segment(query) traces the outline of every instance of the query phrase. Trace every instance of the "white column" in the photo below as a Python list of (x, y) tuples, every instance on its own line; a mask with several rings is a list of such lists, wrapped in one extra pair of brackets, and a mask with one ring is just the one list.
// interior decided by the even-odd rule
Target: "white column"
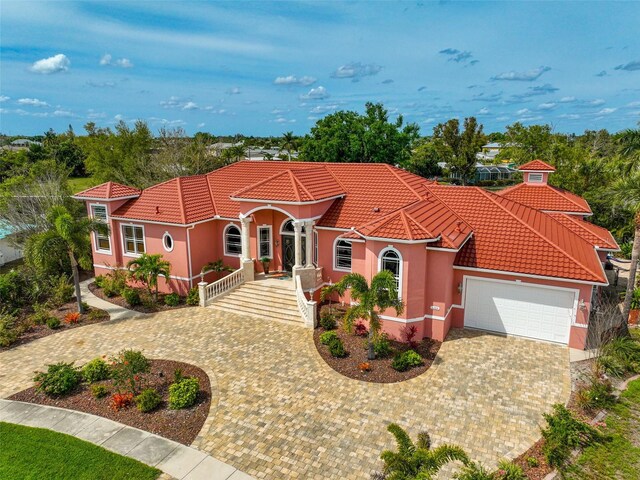
[(302, 268), (302, 233), (303, 222), (298, 221), (294, 221), (293, 223), (295, 235), (295, 263), (294, 268)]
[(314, 238), (313, 231), (314, 222), (315, 221), (312, 220), (304, 222), (305, 226), (306, 238), (306, 267), (313, 267), (313, 242)]
[(251, 217), (240, 216), (241, 226), (241, 250), (242, 248), (241, 258), (242, 262), (251, 260), (250, 249), (250, 231), (249, 226), (251, 221)]

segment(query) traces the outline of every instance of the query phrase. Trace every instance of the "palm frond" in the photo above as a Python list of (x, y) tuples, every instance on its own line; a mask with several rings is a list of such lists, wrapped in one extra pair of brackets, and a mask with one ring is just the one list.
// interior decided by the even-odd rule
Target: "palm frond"
[(443, 444), (429, 451), (428, 462), (424, 463), (428, 468), (437, 471), (441, 469), (446, 464), (453, 461), (459, 461), (465, 464), (465, 465), (469, 463), (469, 459), (467, 455), (461, 447), (455, 445)]
[(360, 319), (368, 319), (369, 315), (369, 310), (363, 305), (359, 304), (355, 304), (348, 307), (343, 318), (344, 322), (345, 330), (350, 333), (352, 333), (355, 322)]
[(399, 454), (404, 456), (408, 456), (412, 455), (415, 451), (415, 446), (413, 442), (407, 432), (401, 427), (394, 423), (388, 425), (387, 429), (395, 438)]

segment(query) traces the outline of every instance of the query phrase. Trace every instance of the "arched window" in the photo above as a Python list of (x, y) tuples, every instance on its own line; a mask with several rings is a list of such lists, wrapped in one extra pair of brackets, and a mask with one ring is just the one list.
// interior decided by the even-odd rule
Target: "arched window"
[(351, 271), (352, 257), (352, 246), (351, 242), (339, 239), (335, 242), (334, 257), (334, 269), (339, 270)]
[(234, 225), (228, 225), (224, 231), (224, 249), (225, 255), (236, 256), (241, 255), (242, 251), (241, 233), (239, 228)]
[(402, 259), (398, 251), (390, 247), (381, 252), (380, 261), (380, 271), (384, 270), (388, 270), (394, 275), (398, 292), (398, 296), (402, 297), (401, 288), (402, 266)]
[(167, 232), (165, 232), (163, 236), (163, 246), (166, 251), (170, 252), (174, 249), (174, 244), (172, 236)]
[[(281, 229), (281, 233), (283, 233), (288, 234), (286, 233), (294, 234), (295, 232), (294, 225), (294, 221), (291, 219), (287, 219), (282, 225)], [(306, 234), (305, 228), (303, 225), (302, 230), (302, 235)]]

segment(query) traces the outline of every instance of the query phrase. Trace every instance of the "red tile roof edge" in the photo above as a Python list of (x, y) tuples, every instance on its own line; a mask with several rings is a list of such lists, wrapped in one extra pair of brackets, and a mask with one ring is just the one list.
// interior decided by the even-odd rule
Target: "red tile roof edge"
[[(137, 195), (140, 195), (141, 191), (142, 190), (112, 181), (109, 181), (89, 188), (77, 193), (73, 194), (73, 197), (80, 197), (112, 199), (119, 198), (125, 198)], [(110, 195), (114, 186), (129, 190), (129, 193), (124, 194), (115, 196)], [(93, 196), (88, 193), (95, 191), (106, 186), (106, 195), (103, 197)]]
[(522, 165), (518, 167), (518, 171), (530, 171), (555, 172), (556, 168), (549, 164), (539, 159), (535, 159)]
[[(591, 214), (593, 213), (590, 207), (586, 208), (578, 203), (571, 197), (574, 196), (580, 198), (579, 196), (559, 187), (556, 187), (552, 185), (546, 184), (533, 185), (524, 183), (520, 183), (496, 192), (497, 195), (503, 196), (507, 193), (514, 192), (521, 188), (527, 187), (540, 188), (549, 188), (565, 198), (569, 202), (576, 206), (578, 208), (573, 212), (578, 213)], [(511, 198), (505, 197), (518, 203), (522, 203)], [(535, 208), (530, 206), (523, 203), (526, 206), (530, 208)], [(542, 211), (547, 211), (545, 210), (539, 209)]]
[(600, 239), (604, 245), (593, 245), (598, 248), (601, 249), (620, 251), (620, 248), (617, 242), (611, 233), (604, 228), (587, 221), (575, 218), (573, 215), (562, 213), (550, 213), (549, 215), (553, 217), (557, 215), (562, 217), (576, 226), (581, 229), (586, 230), (592, 235)]

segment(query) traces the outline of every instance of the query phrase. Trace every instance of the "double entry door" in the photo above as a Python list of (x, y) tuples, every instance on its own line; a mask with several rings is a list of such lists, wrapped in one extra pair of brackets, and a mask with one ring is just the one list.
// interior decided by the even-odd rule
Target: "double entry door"
[[(293, 267), (295, 264), (295, 236), (293, 235), (282, 234), (282, 249), (283, 269), (288, 272), (291, 272)], [(302, 265), (306, 264), (306, 237), (302, 236), (301, 248), (302, 250)]]

